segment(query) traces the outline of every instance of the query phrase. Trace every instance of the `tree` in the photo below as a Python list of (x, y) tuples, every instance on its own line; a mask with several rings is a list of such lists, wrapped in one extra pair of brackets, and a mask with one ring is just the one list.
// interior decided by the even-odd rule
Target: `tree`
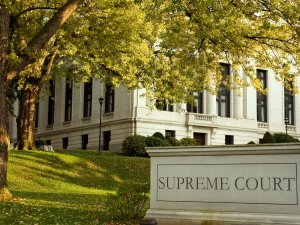
[(30, 75), (24, 77), (18, 81), (17, 88), (23, 87), (19, 90), (17, 90), (18, 94), (19, 104), (19, 113), (17, 119), (17, 144), (16, 149), (23, 150), (35, 149), (35, 128), (37, 105), (38, 98), (42, 85), (51, 78), (50, 72), (57, 54), (57, 50), (54, 50), (51, 54), (40, 58), (37, 63), (37, 65), (33, 64), (34, 69), (30, 70), (32, 71)]
[[(164, 21), (164, 26), (160, 31), (160, 42), (157, 51), (157, 60), (154, 66), (157, 68), (149, 79), (158, 79), (155, 91), (162, 90), (169, 100), (174, 102), (180, 94), (184, 96), (189, 90), (199, 91), (206, 89), (216, 94), (221, 82), (229, 88), (236, 88), (252, 85), (262, 92), (268, 91), (262, 89), (261, 84), (256, 77), (255, 68), (273, 68), (277, 78), (287, 86), (289, 81), (295, 81), (294, 77), (298, 75), (299, 59), (299, 41), (300, 21), (298, 16), (300, 3), (280, 0), (272, 1), (265, 1), (255, 0), (251, 1), (233, 0), (218, 1), (216, 0), (186, 1), (167, 0), (158, 5), (159, 10), (155, 10), (157, 17)], [(230, 79), (223, 79), (220, 69), (220, 62), (230, 63), (233, 70)], [(242, 69), (247, 78), (240, 77), (238, 72)], [(177, 82), (170, 82), (171, 78)]]
[[(144, 8), (146, 4), (129, 1), (122, 2), (118, 1), (103, 1), (100, 3), (94, 3), (81, 8), (77, 11), (64, 27), (58, 31), (49, 44), (43, 50), (38, 61), (29, 66), (17, 76), (17, 81), (18, 93), (20, 104), (20, 112), (17, 120), (18, 126), (18, 136), (17, 149), (35, 149), (34, 144), (35, 104), (40, 89), (43, 83), (53, 77), (58, 77), (65, 76), (73, 80), (78, 81), (84, 80), (91, 76), (104, 79), (115, 85), (120, 82), (124, 82), (126, 86), (136, 86), (137, 81), (134, 77), (152, 58), (153, 35), (154, 29), (150, 22), (147, 21), (148, 17)], [(43, 21), (44, 15), (40, 15), (43, 19), (37, 19), (36, 24), (40, 25), (40, 21)], [(55, 51), (55, 60), (52, 56)], [(36, 12), (32, 16), (37, 17)], [(48, 5), (44, 7), (51, 8)]]
[(46, 20), (42, 29), (38, 29), (30, 39), (26, 47), (22, 49), (22, 54), (14, 57), (13, 46), (11, 45), (15, 43), (22, 47), (22, 40), (15, 41), (14, 29), (16, 28), (15, 19), (27, 12), (37, 8), (29, 6), (35, 4), (30, 1), (26, 2), (28, 7), (27, 9), (20, 11), (16, 11), (16, 5), (10, 3), (10, 1), (2, 1), (0, 4), (0, 52), (0, 122), (0, 200), (9, 199), (11, 195), (7, 187), (7, 171), (8, 149), (9, 144), (8, 123), (9, 109), (8, 111), (6, 94), (9, 88), (10, 83), (19, 73), (25, 69), (27, 65), (34, 63), (37, 59), (40, 51), (42, 50), (49, 40), (56, 32), (67, 20), (83, 1), (84, 0), (69, 0), (58, 6), (57, 11), (49, 20)]

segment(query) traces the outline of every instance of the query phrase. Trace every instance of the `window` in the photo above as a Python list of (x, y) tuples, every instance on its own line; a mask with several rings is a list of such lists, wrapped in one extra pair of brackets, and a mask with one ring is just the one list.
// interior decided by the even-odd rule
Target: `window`
[(72, 81), (70, 81), (67, 77), (66, 81), (65, 90), (65, 121), (70, 121), (72, 118)]
[(284, 90), (284, 110), (285, 118), (288, 118), (288, 124), (290, 125), (294, 125), (294, 96), (292, 91), (286, 88)]
[[(257, 92), (257, 121), (262, 122), (267, 122), (267, 95)], [(264, 89), (267, 88), (267, 71), (265, 70), (257, 70), (257, 78), (262, 82), (262, 86)]]
[(38, 119), (39, 121), (39, 99), (36, 103), (36, 107), (35, 105), (36, 109), (35, 118), (35, 128), (39, 127), (38, 126), (38, 121), (39, 123)]
[(67, 149), (68, 145), (68, 137), (64, 137), (62, 141), (63, 141), (63, 149)]
[(46, 145), (51, 145), (51, 140), (46, 140), (45, 143), (46, 141)]
[(173, 130), (166, 130), (165, 133), (165, 137), (168, 138), (175, 138), (175, 131)]
[(114, 105), (115, 91), (112, 85), (106, 85), (105, 96), (105, 113), (114, 112)]
[(88, 141), (88, 134), (83, 134), (85, 135), (81, 135), (82, 143), (82, 150), (86, 150), (87, 149)]
[(84, 83), (84, 106), (83, 117), (90, 117), (92, 113), (92, 86), (93, 82), (91, 77), (88, 82)]
[(109, 150), (109, 145), (111, 138), (111, 131), (104, 131), (103, 134), (103, 150)]
[(197, 113), (203, 113), (203, 93), (195, 92), (192, 93), (192, 94), (194, 98), (194, 102), (192, 103), (188, 103), (187, 106), (187, 110), (188, 112)]
[[(219, 89), (219, 91), (216, 97), (217, 105), (217, 112), (219, 116), (226, 117), (230, 117), (230, 90), (222, 83), (221, 82)], [(228, 76), (230, 75), (230, 64), (221, 63), (220, 65), (221, 67), (221, 71), (224, 79)]]
[(158, 110), (167, 111), (173, 112), (174, 110), (173, 104), (168, 101), (169, 100), (164, 101), (156, 100), (156, 104), (155, 102), (156, 107)]
[(53, 80), (50, 80), (49, 83), (50, 87), (49, 88), (49, 93), (50, 91), (48, 102), (48, 125), (52, 125), (54, 122), (54, 118), (55, 102), (55, 84)]
[(234, 136), (232, 135), (225, 135), (225, 145), (233, 145), (234, 143)]

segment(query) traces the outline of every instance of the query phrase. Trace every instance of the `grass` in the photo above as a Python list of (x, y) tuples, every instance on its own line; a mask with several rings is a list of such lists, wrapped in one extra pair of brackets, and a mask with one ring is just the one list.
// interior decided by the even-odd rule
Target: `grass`
[(133, 158), (111, 153), (103, 153), (99, 156), (95, 151), (70, 150), (60, 151), (53, 153), (34, 151), (11, 151), (10, 154), (8, 168), (8, 174), (9, 188), (14, 197), (11, 201), (0, 202), (0, 224), (27, 224), (25, 225), (44, 224), (106, 224), (109, 219), (105, 209), (105, 202), (107, 194), (114, 192), (119, 185), (126, 181), (137, 181), (145, 182), (149, 181), (150, 161), (148, 158)]

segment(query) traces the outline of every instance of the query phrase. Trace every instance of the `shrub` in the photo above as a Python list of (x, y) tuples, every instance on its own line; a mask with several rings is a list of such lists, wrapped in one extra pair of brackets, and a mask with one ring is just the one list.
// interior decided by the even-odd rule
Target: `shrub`
[(274, 138), (272, 134), (268, 132), (266, 132), (263, 137), (260, 141), (260, 144), (271, 143), (275, 143), (275, 142)]
[(144, 136), (138, 135), (134, 135), (126, 138), (125, 139), (123, 142), (122, 147), (123, 152), (127, 155), (132, 156), (144, 156), (146, 155), (146, 151), (145, 149), (146, 145), (145, 140), (146, 139)]
[(164, 135), (163, 134), (159, 132), (156, 132), (151, 136), (156, 137), (157, 137), (161, 139), (165, 139)]
[(251, 141), (246, 144), (255, 144), (255, 142)]
[(141, 219), (144, 215), (146, 211), (147, 207), (149, 187), (149, 184), (145, 183), (139, 183), (127, 182), (120, 185), (115, 194), (108, 194), (106, 204), (106, 208), (108, 213), (112, 220), (118, 220), (122, 219), (122, 220), (130, 223), (130, 221), (137, 220)]
[(148, 136), (147, 138), (146, 136), (145, 142), (147, 147), (155, 147), (168, 146), (169, 144), (166, 139), (162, 139), (154, 136)]
[(275, 133), (273, 136), (276, 143), (284, 143), (299, 142), (299, 140), (289, 135), (290, 134), (286, 135), (285, 133)]
[(180, 141), (183, 146), (195, 146), (197, 144), (195, 139), (191, 138), (182, 138)]
[(182, 145), (180, 141), (173, 137), (168, 137), (167, 139), (168, 143), (172, 146), (181, 146)]

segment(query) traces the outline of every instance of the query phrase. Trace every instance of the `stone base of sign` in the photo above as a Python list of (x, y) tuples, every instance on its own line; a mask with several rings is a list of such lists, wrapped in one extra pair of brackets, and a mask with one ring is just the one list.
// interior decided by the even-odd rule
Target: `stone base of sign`
[(151, 158), (151, 173), (150, 208), (147, 212), (146, 217), (156, 219), (159, 225), (268, 225), (272, 224), (281, 225), (300, 224), (300, 143), (295, 144), (257, 145), (247, 145), (167, 148), (153, 148), (146, 150)]
[(151, 209), (147, 211), (146, 218), (155, 218), (159, 225), (271, 225), (288, 225), (292, 224), (294, 225), (299, 224), (300, 216), (290, 215), (266, 214), (244, 213), (210, 212), (192, 211), (170, 210), (155, 209)]

